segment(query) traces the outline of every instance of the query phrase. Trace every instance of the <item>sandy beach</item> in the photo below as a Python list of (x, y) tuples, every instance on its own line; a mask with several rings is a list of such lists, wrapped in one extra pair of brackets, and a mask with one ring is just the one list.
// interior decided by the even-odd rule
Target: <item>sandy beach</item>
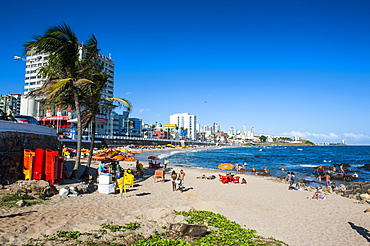
[[(214, 175), (218, 177), (218, 171), (167, 166), (166, 173), (166, 182), (160, 182), (154, 183), (153, 169), (146, 169), (144, 178), (136, 180), (135, 187), (131, 189), (122, 197), (118, 194), (101, 194), (96, 191), (90, 194), (85, 194), (75, 197), (69, 197), (56, 195), (44, 204), (27, 207), (0, 210), (0, 245), (18, 245), (25, 244), (29, 238), (35, 238), (62, 230), (90, 231), (99, 229), (99, 224), (106, 223), (122, 224), (132, 222), (139, 217), (165, 224), (169, 222), (168, 215), (174, 210), (187, 210), (192, 209), (207, 210), (224, 215), (245, 227), (257, 230), (257, 234), (266, 237), (272, 237), (292, 245), (370, 245), (370, 213), (364, 213), (370, 204), (359, 204), (357, 200), (353, 200), (334, 194), (328, 194), (324, 200), (312, 200), (306, 198), (312, 196), (312, 192), (288, 190), (288, 185), (271, 178), (241, 174), (249, 183), (245, 185), (239, 184), (223, 184), (217, 180), (196, 179), (204, 174), (207, 176)], [(173, 192), (170, 177), (173, 168), (177, 173), (182, 169), (186, 172), (184, 193), (177, 191)], [(95, 168), (99, 162), (93, 162)]]

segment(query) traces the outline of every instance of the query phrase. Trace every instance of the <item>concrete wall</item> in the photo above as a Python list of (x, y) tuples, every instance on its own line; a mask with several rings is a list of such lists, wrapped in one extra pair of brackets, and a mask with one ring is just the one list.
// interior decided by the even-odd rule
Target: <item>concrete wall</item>
[(33, 150), (38, 148), (58, 150), (61, 146), (57, 137), (56, 130), (48, 127), (6, 121), (0, 120), (0, 184), (10, 183), (23, 178), (23, 153), (24, 149), (29, 149)]

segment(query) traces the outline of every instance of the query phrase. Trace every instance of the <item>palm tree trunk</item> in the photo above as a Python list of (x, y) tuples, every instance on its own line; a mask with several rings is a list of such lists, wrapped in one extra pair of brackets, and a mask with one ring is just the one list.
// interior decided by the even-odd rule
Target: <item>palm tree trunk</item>
[(89, 172), (91, 164), (93, 153), (94, 144), (95, 138), (96, 128), (95, 113), (92, 118), (92, 123), (91, 121), (92, 127), (91, 138), (90, 151), (89, 149), (90, 153), (88, 158), (88, 162), (85, 168), (84, 172), (81, 177), (83, 179), (87, 179), (89, 176)]
[(70, 178), (79, 178), (78, 173), (79, 168), (80, 164), (81, 153), (82, 133), (82, 129), (81, 114), (80, 105), (78, 99), (77, 89), (75, 89), (73, 93), (74, 97), (76, 111), (77, 121), (77, 155), (75, 163), (72, 174), (71, 174)]

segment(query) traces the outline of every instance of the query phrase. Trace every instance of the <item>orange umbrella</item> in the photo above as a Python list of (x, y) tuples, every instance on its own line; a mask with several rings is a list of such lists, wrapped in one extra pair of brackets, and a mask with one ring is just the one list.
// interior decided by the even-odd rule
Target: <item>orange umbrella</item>
[(149, 156), (148, 159), (155, 160), (159, 160), (159, 158), (154, 156)]
[(142, 154), (139, 152), (135, 151), (131, 151), (130, 154)]
[(234, 168), (235, 166), (235, 165), (228, 163), (222, 163), (218, 165), (218, 168), (222, 170), (230, 170)]

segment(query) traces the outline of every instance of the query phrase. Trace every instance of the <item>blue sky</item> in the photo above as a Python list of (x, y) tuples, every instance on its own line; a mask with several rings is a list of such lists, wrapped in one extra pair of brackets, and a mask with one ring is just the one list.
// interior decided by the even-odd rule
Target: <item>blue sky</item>
[(168, 123), (170, 114), (187, 112), (196, 115), (200, 125), (210, 125), (216, 121), (226, 132), (231, 126), (240, 130), (243, 124), (249, 129), (254, 126), (257, 133), (280, 135), (297, 135), (315, 142), (338, 142), (345, 138), (349, 144), (370, 144), (370, 31), (370, 1), (365, 0), (343, 1), (319, 0), (301, 1), (267, 0), (249, 1), (155, 0), (149, 1), (133, 0), (83, 1), (20, 1), (5, 2), (0, 10), (0, 23), (2, 34), (0, 41), (1, 83), (0, 94), (22, 93), (25, 63), (13, 60), (13, 55), (22, 55), (24, 42), (31, 41), (33, 35), (42, 35), (47, 27), (65, 22), (74, 30), (80, 41), (87, 40), (90, 34), (97, 36), (102, 55), (111, 55), (115, 62), (115, 96), (130, 100), (134, 107), (131, 116), (141, 118), (147, 123)]

